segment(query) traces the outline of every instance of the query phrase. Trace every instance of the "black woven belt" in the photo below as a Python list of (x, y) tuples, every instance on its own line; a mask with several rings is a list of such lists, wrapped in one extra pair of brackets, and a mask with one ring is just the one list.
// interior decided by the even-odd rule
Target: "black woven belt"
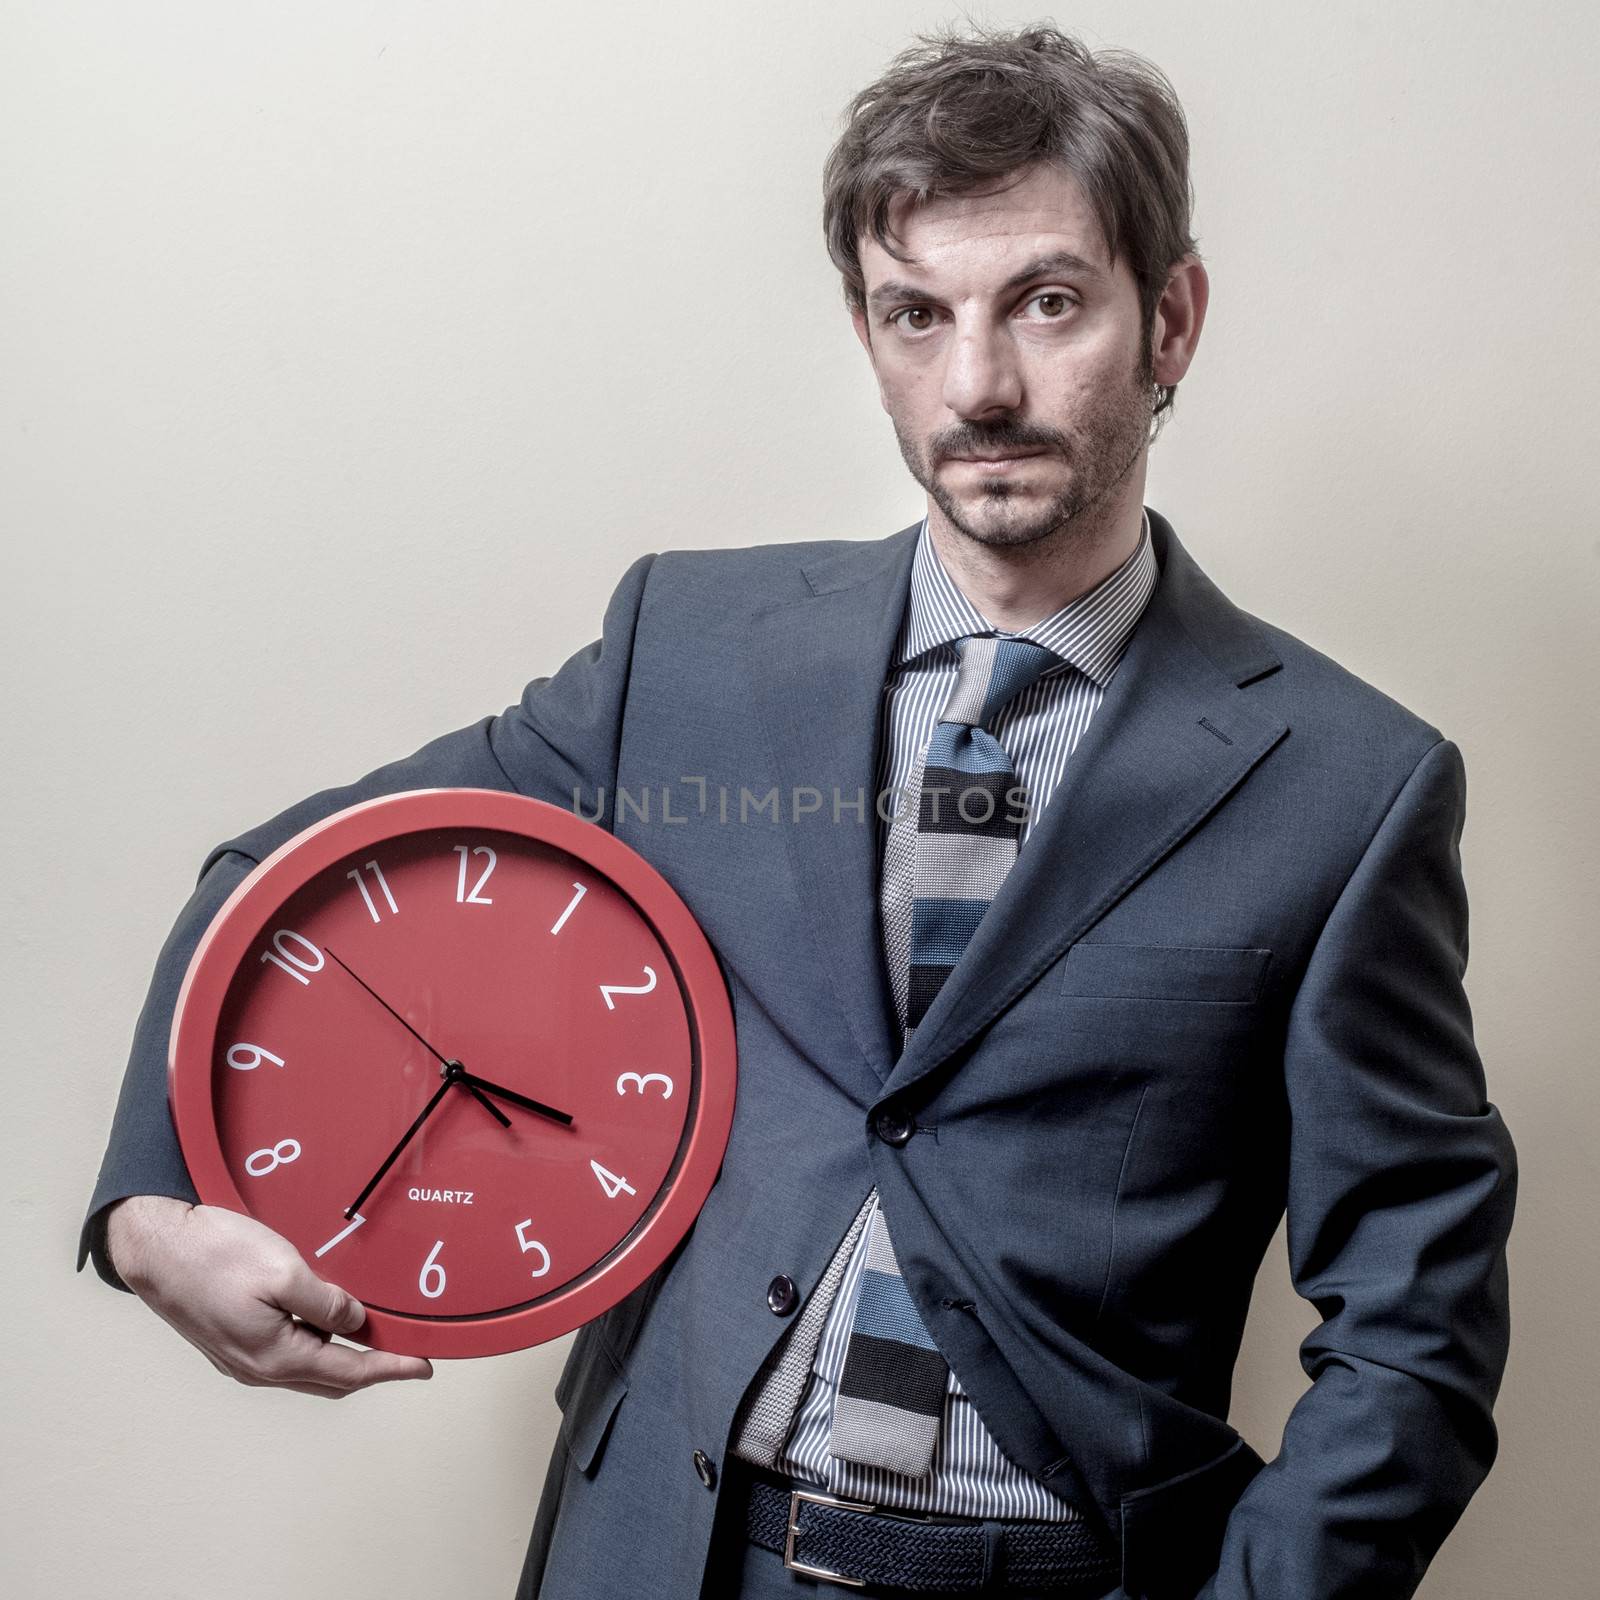
[(929, 1516), (834, 1497), (819, 1489), (805, 1489), (752, 1468), (747, 1509), (747, 1535), (754, 1543), (783, 1554), (786, 1567), (807, 1576), (855, 1587), (870, 1583), (919, 1591), (977, 1590), (985, 1586), (1031, 1588), (1058, 1586), (1062, 1598), (1100, 1594), (1118, 1579), (1121, 1562), (1087, 1520), (1003, 1522)]

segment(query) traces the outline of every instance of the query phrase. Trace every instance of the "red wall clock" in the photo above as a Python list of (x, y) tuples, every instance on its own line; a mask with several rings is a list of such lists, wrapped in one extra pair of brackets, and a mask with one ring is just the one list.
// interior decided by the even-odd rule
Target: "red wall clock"
[(358, 1338), (370, 1347), (430, 1357), (478, 1357), (523, 1348), (569, 1331), (611, 1307), (662, 1264), (692, 1224), (718, 1173), (731, 1126), (736, 1084), (735, 1023), (713, 948), (680, 897), (646, 860), (606, 830), (544, 801), (485, 789), (429, 789), (384, 796), (335, 813), (289, 840), (247, 876), (217, 914), (193, 956), (176, 1007), (169, 1058), (169, 1093), (181, 1147), (200, 1201), (249, 1214), (293, 1242), (316, 1272), (360, 1298), (370, 1314)]

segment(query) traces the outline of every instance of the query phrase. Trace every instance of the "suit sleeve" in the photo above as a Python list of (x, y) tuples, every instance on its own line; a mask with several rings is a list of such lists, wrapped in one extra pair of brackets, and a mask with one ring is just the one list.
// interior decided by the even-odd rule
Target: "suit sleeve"
[(197, 886), (181, 911), (158, 957), (146, 999), (138, 1019), (105, 1154), (79, 1237), (77, 1271), (92, 1257), (101, 1279), (128, 1293), (105, 1248), (105, 1211), (118, 1200), (136, 1194), (164, 1194), (195, 1203), (198, 1198), (182, 1156), (167, 1099), (167, 1052), (176, 1000), (191, 957), (218, 909), (257, 864), (305, 828), (345, 807), (385, 794), (430, 787), (477, 787), (516, 792), (576, 810), (612, 827), (619, 747), (636, 629), (654, 554), (634, 561), (610, 598), (600, 637), (571, 657), (554, 676), (532, 679), (518, 701), (501, 713), (436, 738), (406, 758), (387, 764), (346, 785), (320, 791), (251, 830), (214, 847), (202, 864)]
[(1288, 1196), (1288, 1247), (1295, 1286), (1323, 1318), (1301, 1346), (1301, 1363), (1312, 1381), (1288, 1418), (1280, 1452), (1251, 1482), (1228, 1519), (1218, 1572), (1202, 1592), (1206, 1600), (1397, 1600), (1412, 1595), (1432, 1557), (1492, 1464), (1498, 1442), (1491, 1412), (1508, 1350), (1508, 1297), (1505, 1245), (1513, 1210), (1517, 1160), (1510, 1137), (1487, 1092), (1463, 984), (1468, 952), (1467, 905), (1458, 849), (1465, 813), (1465, 769), (1456, 744), (1441, 739), (1424, 754), (1396, 797), (1350, 877), (1317, 942), (1288, 1018), (1284, 1066), (1292, 1132)]

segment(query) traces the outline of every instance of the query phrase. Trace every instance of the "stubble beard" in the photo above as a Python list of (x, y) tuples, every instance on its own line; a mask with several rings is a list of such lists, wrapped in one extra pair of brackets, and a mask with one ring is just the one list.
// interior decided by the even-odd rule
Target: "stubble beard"
[(1030, 510), (1033, 498), (1002, 477), (983, 485), (976, 498), (959, 498), (935, 475), (922, 448), (904, 433), (897, 418), (893, 424), (901, 453), (909, 471), (956, 530), (983, 545), (1002, 549), (1027, 545), (1054, 535), (1093, 543), (1104, 531), (1098, 513), (1148, 445), (1156, 391), (1152, 354), (1148, 333), (1128, 382), (1081, 423), (1070, 442), (1058, 431), (1008, 421), (997, 424), (971, 424), (946, 436), (956, 450), (1045, 447), (1065, 456), (1073, 469), (1069, 484)]

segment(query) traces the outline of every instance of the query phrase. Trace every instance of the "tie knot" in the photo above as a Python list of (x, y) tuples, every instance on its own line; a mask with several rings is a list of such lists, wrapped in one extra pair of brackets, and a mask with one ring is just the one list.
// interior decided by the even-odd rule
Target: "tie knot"
[(940, 721), (986, 727), (1007, 703), (1032, 685), (1050, 668), (1063, 659), (1047, 648), (1027, 639), (998, 637), (994, 635), (968, 635), (954, 641), (961, 658), (958, 677)]

